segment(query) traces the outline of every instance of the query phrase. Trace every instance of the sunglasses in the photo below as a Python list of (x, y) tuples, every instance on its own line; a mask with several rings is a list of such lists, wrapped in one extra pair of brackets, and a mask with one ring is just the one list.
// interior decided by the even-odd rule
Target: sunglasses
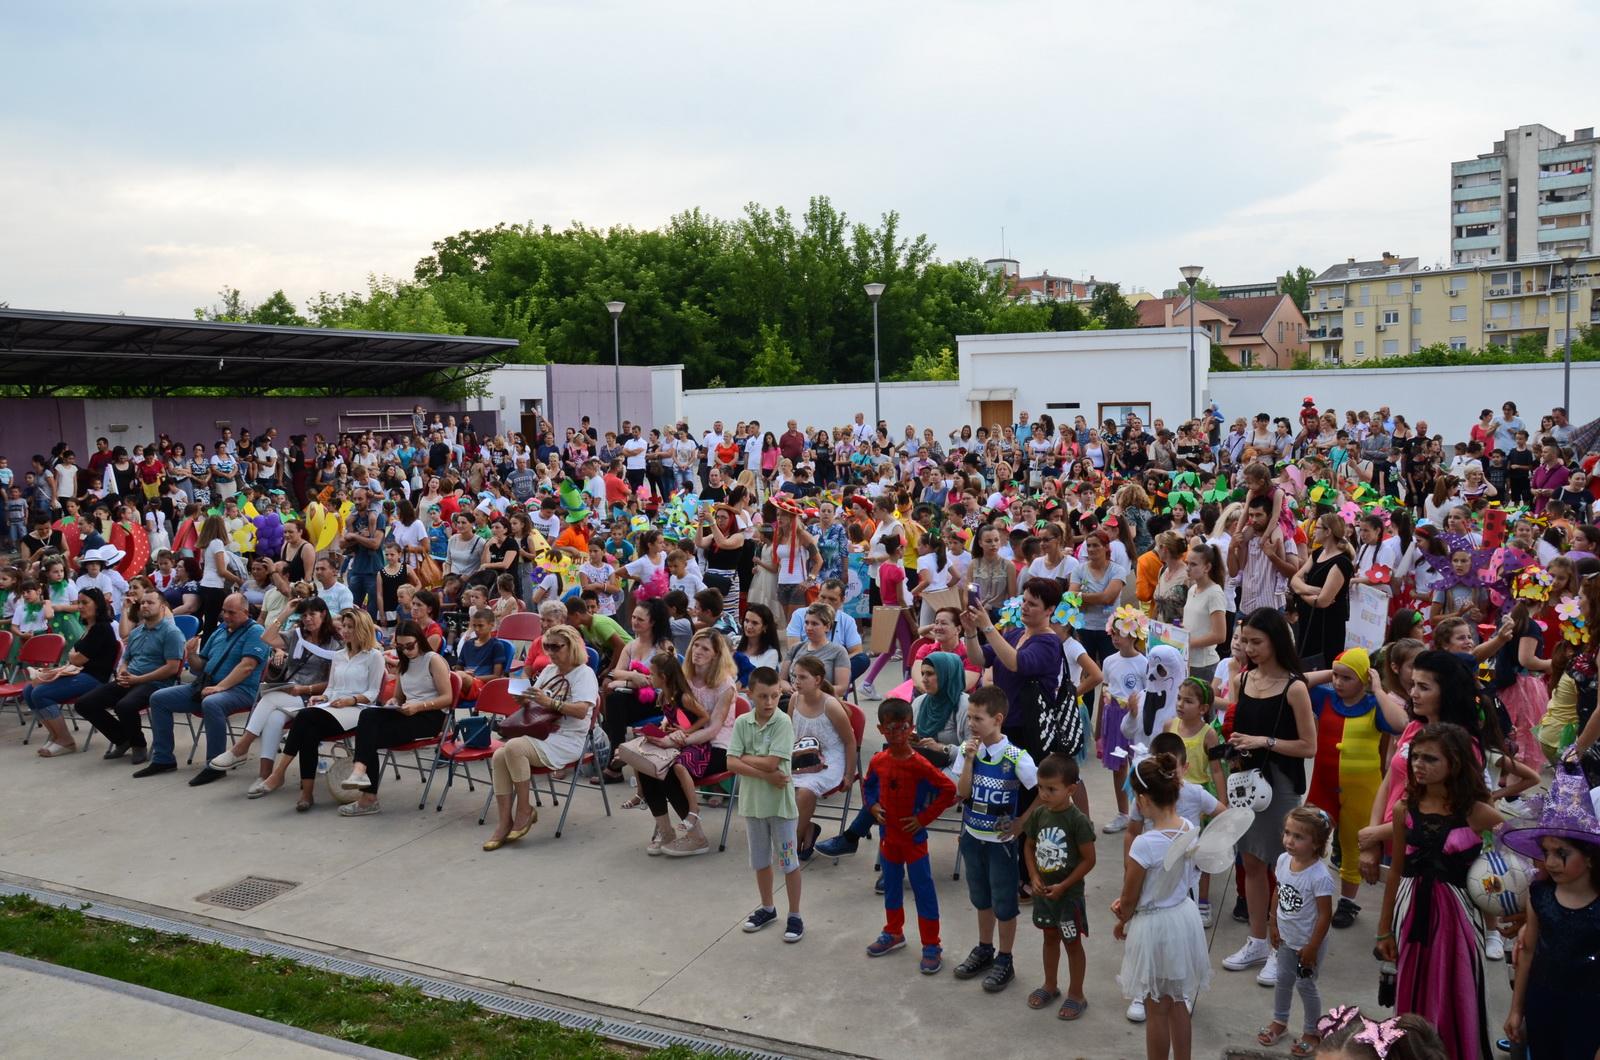
[(395, 643), (396, 648), (403, 651), (408, 651), (415, 650), (419, 646), (417, 641), (413, 640), (396, 640)]
[(548, 652), (553, 652), (561, 649), (565, 647), (565, 641), (542, 641), (541, 643), (544, 649)]

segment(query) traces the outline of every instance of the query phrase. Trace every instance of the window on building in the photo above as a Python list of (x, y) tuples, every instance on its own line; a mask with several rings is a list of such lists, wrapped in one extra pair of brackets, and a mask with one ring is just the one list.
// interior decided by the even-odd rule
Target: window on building
[(1566, 294), (1556, 294), (1553, 299), (1553, 310), (1556, 312), (1564, 312), (1566, 308)]
[(1354, 341), (1354, 355), (1358, 357), (1364, 356), (1365, 350), (1364, 341), (1360, 340)]
[(1412, 283), (1412, 293), (1414, 294), (1421, 293), (1423, 286), (1421, 280), (1414, 280)]
[(1509, 285), (1509, 273), (1504, 271), (1491, 274), (1490, 284), (1494, 287), (1501, 287)]
[(1412, 308), (1411, 313), (1411, 324), (1414, 326), (1420, 326), (1422, 323), (1422, 310), (1419, 308)]
[(1402, 295), (1404, 290), (1404, 285), (1403, 281), (1389, 281), (1386, 288), (1388, 296), (1393, 297), (1397, 297)]
[(1410, 351), (1413, 353), (1419, 352), (1422, 347), (1422, 341), (1418, 338), (1413, 338), (1411, 341)]
[(1277, 340), (1281, 345), (1284, 341), (1285, 329), (1285, 325), (1283, 321), (1279, 321), (1277, 324)]
[(1468, 286), (1468, 277), (1464, 276), (1452, 276), (1450, 280), (1450, 289), (1454, 291), (1460, 291), (1465, 290)]
[(1453, 322), (1463, 322), (1467, 320), (1467, 306), (1450, 306), (1449, 319)]
[(1359, 303), (1364, 306), (1370, 305), (1370, 285), (1360, 285), (1359, 298)]
[(1467, 349), (1467, 340), (1465, 336), (1454, 336), (1449, 339), (1449, 348), (1456, 350), (1463, 350)]
[(1491, 309), (1491, 318), (1496, 319), (1507, 319), (1510, 315), (1510, 304), (1502, 301), (1492, 304)]
[(1398, 310), (1385, 310), (1383, 313), (1382, 322), (1387, 325), (1399, 324), (1400, 315)]
[(1365, 314), (1360, 311), (1356, 311), (1354, 315), (1354, 324), (1358, 327), (1364, 326), (1365, 320), (1364, 321)]
[(1564, 347), (1566, 339), (1566, 332), (1564, 328), (1554, 329), (1554, 344), (1559, 347)]
[(1244, 348), (1239, 351), (1239, 362), (1242, 367), (1250, 367), (1254, 364), (1254, 360), (1253, 352), (1248, 348)]
[(1398, 354), (1399, 350), (1399, 340), (1395, 339), (1384, 339), (1382, 346), (1382, 352), (1384, 356), (1390, 356)]

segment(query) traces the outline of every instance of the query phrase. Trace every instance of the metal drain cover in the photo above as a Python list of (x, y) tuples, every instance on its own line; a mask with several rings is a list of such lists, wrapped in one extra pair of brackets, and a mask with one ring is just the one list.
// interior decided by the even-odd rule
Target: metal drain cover
[(203, 903), (235, 910), (246, 910), (254, 908), (284, 894), (298, 886), (297, 882), (253, 876), (248, 876), (236, 882), (200, 895), (196, 900)]

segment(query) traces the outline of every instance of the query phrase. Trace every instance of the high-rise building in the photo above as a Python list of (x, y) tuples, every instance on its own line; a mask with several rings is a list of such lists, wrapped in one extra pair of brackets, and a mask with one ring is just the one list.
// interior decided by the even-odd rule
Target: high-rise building
[(1569, 248), (1586, 255), (1599, 250), (1593, 221), (1599, 144), (1592, 127), (1576, 129), (1572, 139), (1537, 123), (1508, 130), (1488, 154), (1451, 164), (1451, 262), (1456, 265), (1519, 262), (1554, 258)]

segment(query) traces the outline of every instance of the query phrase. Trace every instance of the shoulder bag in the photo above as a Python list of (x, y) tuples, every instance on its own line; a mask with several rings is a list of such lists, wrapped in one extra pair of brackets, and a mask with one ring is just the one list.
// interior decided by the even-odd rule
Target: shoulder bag
[[(548, 739), (559, 727), (561, 716), (558, 711), (551, 711), (528, 700), (516, 711), (500, 720), (497, 728), (502, 737), (509, 739), (521, 736), (526, 736), (538, 740)], [(546, 693), (563, 703), (570, 695), (570, 686), (566, 679), (558, 676), (547, 685), (539, 686)]]

